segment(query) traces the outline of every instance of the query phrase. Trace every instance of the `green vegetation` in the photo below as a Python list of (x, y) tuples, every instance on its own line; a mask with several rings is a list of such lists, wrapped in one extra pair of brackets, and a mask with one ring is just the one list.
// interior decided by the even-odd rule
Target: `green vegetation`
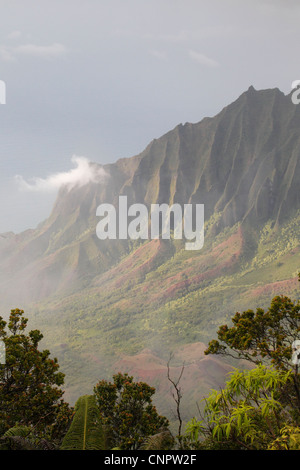
[[(153, 241), (133, 245), (123, 258), (106, 272), (97, 275), (92, 282), (86, 281), (86, 287), (68, 296), (64, 294), (37, 306), (36, 314), (32, 320), (37, 328), (43, 328), (45, 332), (45, 345), (51, 349), (67, 372), (66, 387), (74, 403), (81, 394), (88, 394), (100, 376), (109, 380), (115, 370), (113, 366), (117, 358), (138, 354), (145, 348), (150, 349), (164, 359), (179, 346), (189, 343), (200, 342), (208, 343), (220, 325), (231, 322), (232, 312), (260, 307), (267, 308), (271, 298), (278, 293), (298, 299), (296, 275), (299, 268), (300, 212), (295, 215), (275, 230), (271, 219), (257, 229), (245, 225), (237, 224), (215, 236), (206, 234), (204, 249), (190, 253), (172, 240)], [(207, 224), (208, 230), (214, 223), (214, 217)], [(208, 383), (207, 392), (212, 387)], [(157, 395), (160, 399), (160, 390)]]
[(206, 401), (203, 419), (199, 421), (195, 419), (191, 420), (186, 427), (185, 444), (191, 448), (201, 449), (240, 450), (300, 449), (300, 435), (299, 431), (300, 417), (300, 407), (290, 405), (295, 405), (286, 394), (293, 382), (293, 371), (286, 372), (273, 368), (260, 365), (249, 371), (234, 371), (224, 389), (220, 391), (214, 390)]
[[(125, 372), (128, 356), (138, 356), (148, 349), (164, 365), (169, 354), (195, 343), (208, 343), (221, 324), (229, 324), (233, 312), (268, 307), (271, 298), (278, 294), (299, 299), (296, 277), (299, 268), (300, 240), (299, 183), (300, 114), (289, 98), (277, 90), (257, 91), (250, 89), (214, 117), (192, 124), (181, 125), (152, 142), (142, 153), (132, 158), (120, 160), (106, 167), (111, 176), (104, 185), (87, 184), (70, 192), (62, 188), (50, 216), (36, 228), (17, 235), (11, 234), (0, 237), (0, 300), (2, 313), (14, 302), (30, 311), (33, 327), (44, 331), (43, 344), (52, 351), (66, 374), (65, 381), (66, 394), (73, 405), (82, 394), (88, 394), (99, 379), (110, 380), (119, 361)], [(205, 205), (205, 240), (203, 249), (194, 251), (185, 250), (183, 240), (98, 240), (96, 233), (96, 210), (100, 203), (116, 203), (120, 194), (128, 196), (130, 203), (153, 204), (163, 202), (170, 204), (200, 203)], [(194, 397), (208, 391), (223, 381), (228, 368), (220, 366), (219, 356), (215, 362), (212, 357), (204, 359), (206, 366), (212, 366), (203, 379), (187, 374)], [(154, 400), (165, 415), (169, 410), (164, 388), (159, 386)], [(189, 355), (190, 363), (199, 359), (199, 348), (193, 356)], [(190, 418), (191, 407), (186, 403), (186, 420)], [(141, 367), (141, 380), (148, 373)]]
[(94, 390), (102, 421), (111, 436), (113, 447), (117, 447), (120, 449), (139, 449), (144, 442), (146, 437), (155, 434), (162, 428), (167, 428), (169, 423), (166, 418), (158, 415), (155, 407), (153, 406), (151, 397), (155, 393), (155, 389), (142, 382), (134, 382), (133, 377), (119, 373), (113, 376), (113, 382), (101, 381), (97, 384)]
[[(194, 417), (186, 424), (184, 432), (174, 437), (169, 428), (169, 420), (158, 414), (151, 400), (156, 390), (144, 382), (136, 382), (127, 374), (118, 373), (113, 376), (113, 381), (101, 380), (95, 385), (93, 394), (83, 395), (77, 400), (74, 410), (61, 399), (63, 393), (60, 388), (64, 377), (59, 371), (57, 359), (51, 360), (49, 350), (39, 351), (38, 344), (43, 335), (37, 330), (32, 330), (26, 335), (27, 320), (20, 309), (12, 310), (8, 324), (0, 318), (1, 336), (6, 348), (6, 363), (1, 365), (0, 398), (0, 450), (26, 449), (31, 450), (47, 449), (76, 450), (136, 450), (140, 449), (155, 450), (201, 450), (300, 450), (300, 377), (297, 362), (292, 361), (293, 355), (292, 343), (299, 338), (300, 326), (300, 303), (284, 296), (275, 296), (268, 310), (249, 310), (233, 315), (231, 326), (225, 325), (218, 328), (218, 340), (210, 340), (205, 354), (231, 356), (244, 360), (249, 366), (245, 369), (234, 368), (223, 389), (215, 389), (204, 400), (203, 412), (199, 407), (200, 419)], [(181, 398), (180, 382), (184, 367), (179, 378), (173, 385)], [(179, 400), (177, 400), (177, 416), (181, 426), (182, 420)]]
[(293, 351), (292, 346), (294, 341), (299, 339), (300, 325), (300, 302), (292, 302), (289, 298), (276, 296), (272, 301), (270, 308), (266, 312), (262, 309), (257, 309), (256, 314), (251, 310), (236, 314), (232, 319), (233, 326), (224, 325), (219, 328), (218, 339), (210, 342), (206, 354), (234, 355), (256, 365), (255, 369), (243, 371), (236, 369), (232, 374), (224, 389), (220, 391), (214, 390), (206, 401), (203, 420), (192, 419), (186, 426), (185, 443), (192, 448), (269, 450), (274, 449), (300, 449), (300, 377), (297, 363), (292, 363)]
[(95, 387), (93, 395), (83, 395), (77, 401), (74, 410), (61, 399), (64, 392), (60, 389), (64, 382), (64, 374), (58, 372), (59, 366), (56, 358), (51, 359), (49, 350), (39, 351), (38, 345), (43, 336), (38, 330), (32, 330), (26, 335), (27, 320), (20, 309), (11, 310), (8, 324), (0, 317), (0, 335), (5, 346), (6, 360), (0, 366), (0, 450), (38, 450), (42, 449), (81, 450), (102, 450), (117, 446), (120, 449), (139, 449), (147, 437), (154, 434), (162, 428), (168, 428), (168, 419), (158, 415), (151, 399), (156, 390), (143, 382), (134, 382), (132, 377), (120, 373), (115, 375), (113, 384), (102, 379)]
[(8, 324), (0, 316), (0, 337), (5, 346), (6, 354), (5, 363), (0, 365), (0, 430), (1, 436), (15, 426), (28, 426), (31, 434), (39, 438), (51, 439), (54, 443), (59, 443), (67, 428), (73, 410), (62, 400), (63, 392), (61, 388), (64, 382), (64, 374), (58, 371), (59, 366), (56, 358), (52, 359), (49, 350), (39, 351), (38, 346), (43, 336), (39, 330), (31, 330), (26, 336), (25, 331), (28, 321), (23, 315), (23, 310), (15, 309), (11, 311)]
[(34, 430), (31, 426), (20, 426), (16, 425), (5, 432), (0, 438), (0, 450), (56, 450), (56, 445), (50, 442), (43, 438), (37, 436)]
[(234, 357), (243, 358), (256, 364), (260, 364), (264, 360), (273, 364), (277, 367), (286, 370), (290, 370), (292, 355), (292, 343), (299, 338), (300, 324), (299, 326), (300, 308), (300, 302), (294, 303), (288, 297), (282, 296), (277, 296), (272, 300), (270, 308), (266, 311), (258, 307), (255, 313), (253, 310), (247, 310), (241, 314), (237, 312), (232, 319), (233, 326), (222, 325), (219, 329), (218, 334), (219, 341), (211, 340), (205, 354), (212, 354), (231, 355)]
[(61, 450), (106, 450), (106, 438), (99, 410), (96, 404), (95, 396), (91, 395), (89, 396), (83, 396), (78, 399), (75, 406), (75, 413), (69, 430), (64, 438), (61, 446)]

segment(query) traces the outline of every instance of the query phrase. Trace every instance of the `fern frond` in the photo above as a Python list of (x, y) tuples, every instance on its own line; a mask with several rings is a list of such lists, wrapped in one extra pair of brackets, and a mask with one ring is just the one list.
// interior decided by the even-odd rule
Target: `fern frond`
[(31, 428), (26, 426), (14, 426), (5, 432), (5, 434), (1, 437), (1, 441), (6, 448), (13, 450), (38, 450), (38, 446), (34, 439), (32, 439), (31, 432)]
[(94, 395), (84, 395), (78, 399), (75, 405), (75, 413), (70, 427), (61, 445), (61, 450), (105, 450), (106, 446), (105, 441), (105, 433), (101, 423), (100, 415)]
[(32, 429), (28, 426), (24, 426), (20, 425), (20, 426), (17, 425), (7, 430), (3, 436), (4, 437), (9, 437), (18, 436), (26, 438), (31, 434)]
[(7, 430), (0, 439), (4, 446), (5, 447), (14, 450), (55, 450), (56, 446), (50, 442), (45, 439), (40, 439), (32, 435), (32, 429), (28, 426), (15, 426)]

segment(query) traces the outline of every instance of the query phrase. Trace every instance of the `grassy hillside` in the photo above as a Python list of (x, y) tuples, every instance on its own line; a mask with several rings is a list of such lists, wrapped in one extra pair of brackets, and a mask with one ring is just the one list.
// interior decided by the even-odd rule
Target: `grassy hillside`
[[(258, 307), (267, 307), (275, 294), (287, 294), (294, 298), (299, 297), (297, 276), (300, 266), (300, 193), (299, 189), (300, 171), (300, 107), (294, 106), (290, 99), (277, 89), (256, 91), (252, 87), (213, 118), (207, 118), (196, 124), (179, 125), (163, 136), (152, 141), (140, 155), (105, 166), (107, 177), (102, 184), (93, 183), (70, 190), (62, 187), (49, 218), (36, 228), (17, 235), (7, 234), (0, 235), (0, 307), (5, 318), (12, 307), (24, 308), (32, 325), (43, 331), (45, 344), (58, 359), (66, 376), (67, 397), (73, 404), (82, 393), (89, 395), (95, 383), (102, 378), (111, 378), (113, 372), (121, 368), (132, 367), (131, 374), (151, 379), (159, 389), (157, 398), (163, 407), (169, 407), (168, 389), (163, 384), (169, 352), (175, 352), (177, 359), (174, 372), (178, 371), (188, 352), (185, 378), (186, 395), (191, 397), (185, 412), (193, 414), (190, 403), (199, 399), (215, 385), (223, 383), (229, 366), (215, 358), (204, 358), (202, 346), (215, 336), (218, 326), (229, 321), (235, 312)], [(159, 204), (204, 204), (206, 231), (204, 247), (198, 251), (186, 251), (182, 240), (151, 240), (142, 242), (127, 240), (99, 240), (96, 235), (98, 204), (111, 203), (117, 208), (120, 194), (128, 196), (128, 203)], [(149, 370), (157, 371), (147, 376)]]
[[(299, 286), (297, 280), (300, 262), (300, 211), (289, 222), (274, 230), (272, 222), (267, 222), (258, 233), (249, 227), (237, 224), (216, 237), (207, 237), (203, 250), (191, 252), (185, 251), (179, 241), (153, 240), (132, 248), (129, 254), (108, 271), (95, 277), (92, 284), (75, 294), (35, 305), (33, 322), (45, 332), (45, 342), (58, 358), (66, 377), (67, 396), (72, 402), (83, 393), (90, 393), (95, 382), (102, 378), (110, 378), (113, 371), (126, 371), (158, 388), (157, 399), (162, 408), (170, 406), (170, 396), (166, 375), (166, 365), (170, 352), (175, 352), (174, 374), (178, 373), (182, 364), (187, 364), (182, 384), (186, 390), (186, 415), (195, 411), (195, 403), (208, 393), (211, 388), (222, 384), (230, 367), (216, 358), (203, 356), (204, 344), (214, 337), (219, 325), (228, 322), (235, 312), (258, 307), (268, 307), (273, 296), (280, 294), (288, 294), (294, 299), (299, 298)], [(185, 351), (189, 351), (187, 360)]]

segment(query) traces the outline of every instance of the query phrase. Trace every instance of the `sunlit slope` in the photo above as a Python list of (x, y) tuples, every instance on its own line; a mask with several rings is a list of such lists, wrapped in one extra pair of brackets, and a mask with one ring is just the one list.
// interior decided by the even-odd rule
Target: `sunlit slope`
[(299, 208), (300, 155), (300, 107), (293, 104), (290, 97), (285, 95), (277, 89), (257, 91), (251, 88), (213, 118), (206, 118), (196, 124), (180, 125), (163, 136), (153, 140), (141, 154), (103, 167), (108, 176), (100, 184), (93, 183), (68, 191), (66, 187), (61, 189), (50, 216), (34, 230), (29, 230), (19, 235), (5, 234), (0, 236), (0, 287), (1, 305), (9, 306), (13, 300), (22, 304), (72, 292), (76, 292), (93, 281), (94, 277), (108, 270), (131, 251), (132, 245), (126, 240), (99, 240), (96, 235), (96, 209), (102, 203), (110, 203), (117, 207), (120, 194), (128, 197), (128, 204), (141, 203), (149, 207), (154, 203), (205, 204), (205, 220), (210, 222), (210, 233), (216, 235), (238, 223), (246, 223), (257, 231), (270, 220), (274, 229), (294, 215)]
[[(215, 336), (218, 326), (229, 321), (235, 312), (258, 307), (268, 307), (273, 296), (282, 294), (297, 299), (300, 291), (297, 276), (299, 268), (300, 240), (300, 214), (274, 232), (268, 222), (258, 233), (238, 225), (214, 238), (209, 240), (203, 250), (196, 252), (188, 252), (171, 241), (153, 240), (134, 249), (115, 266), (106, 272), (95, 277), (92, 284), (78, 293), (38, 306), (37, 319), (43, 318), (43, 325), (52, 347), (66, 368), (72, 391), (75, 395), (82, 386), (89, 388), (99, 374), (108, 374), (114, 366), (118, 367), (125, 356), (139, 357), (140, 352), (146, 348), (166, 363), (169, 353), (187, 344), (206, 343)], [(225, 369), (219, 366), (216, 370), (214, 380), (211, 375), (208, 382), (212, 387), (214, 381), (221, 382), (227, 369), (224, 364)], [(196, 382), (196, 375), (192, 390), (209, 386), (204, 376), (201, 384)], [(193, 360), (205, 360), (204, 354), (198, 351)], [(138, 364), (143, 371), (143, 363)]]
[[(143, 351), (148, 350), (154, 362), (165, 366), (169, 353), (189, 345), (195, 357), (190, 359), (202, 374), (190, 373), (188, 383), (193, 395), (222, 381), (229, 367), (213, 358), (204, 358), (202, 350), (191, 346), (205, 343), (214, 336), (219, 325), (228, 321), (235, 311), (269, 305), (273, 295), (282, 294), (299, 297), (297, 274), (299, 269), (300, 151), (300, 108), (278, 89), (257, 91), (252, 87), (213, 118), (206, 118), (195, 124), (180, 124), (160, 138), (154, 140), (138, 155), (103, 167), (108, 177), (99, 184), (93, 183), (71, 189), (61, 188), (50, 216), (35, 229), (16, 235), (10, 233), (0, 235), (0, 304), (3, 317), (14, 307), (24, 308), (32, 326), (43, 330), (45, 344), (57, 356), (66, 376), (67, 392), (73, 401), (82, 393), (89, 394), (95, 382), (102, 377), (110, 377), (113, 370), (138, 359), (139, 369), (132, 365), (137, 374), (143, 374)], [(109, 203), (118, 208), (119, 195), (127, 196), (128, 204), (141, 203), (149, 207), (153, 203), (205, 204), (205, 241), (202, 250), (188, 251), (184, 249), (184, 240), (147, 240), (143, 242), (128, 240), (99, 240), (96, 234), (97, 219), (96, 210), (101, 203)]]

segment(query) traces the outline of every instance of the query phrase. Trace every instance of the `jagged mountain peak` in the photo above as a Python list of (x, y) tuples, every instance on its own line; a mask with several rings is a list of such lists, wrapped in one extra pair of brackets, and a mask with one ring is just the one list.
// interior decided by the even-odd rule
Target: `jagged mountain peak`
[[(129, 249), (127, 241), (106, 243), (97, 239), (96, 232), (97, 219), (96, 208), (103, 203), (118, 204), (118, 195), (128, 195), (128, 204), (137, 203), (148, 205), (155, 203), (205, 204), (205, 221), (214, 220), (209, 226), (214, 235), (237, 224), (249, 224), (257, 230), (270, 219), (276, 227), (286, 220), (300, 205), (299, 183), (300, 177), (300, 110), (279, 89), (256, 90), (251, 85), (248, 90), (241, 94), (235, 101), (224, 108), (214, 118), (205, 118), (197, 123), (180, 124), (159, 138), (153, 140), (139, 155), (102, 166), (108, 178), (78, 187), (61, 189), (49, 218), (35, 230), (16, 236), (7, 237), (0, 244), (3, 278), (10, 272), (13, 280), (16, 272), (38, 263), (34, 276), (38, 278), (41, 268), (47, 277), (47, 270), (61, 270), (63, 278), (73, 272), (69, 280), (70, 286), (74, 275), (78, 280), (88, 271), (90, 277), (106, 269)], [(101, 166), (93, 162), (92, 167), (97, 171)], [(34, 289), (37, 296), (40, 289)]]
[[(67, 385), (69, 395), (83, 394), (83, 383), (88, 391), (102, 375), (119, 366), (129, 367), (146, 380), (155, 378), (169, 351), (182, 346), (190, 361), (191, 389), (198, 391), (206, 383), (211, 388), (211, 377), (217, 382), (228, 368), (215, 361), (208, 362), (199, 356), (203, 345), (215, 332), (217, 324), (225, 324), (235, 311), (269, 304), (271, 295), (295, 293), (298, 286), (300, 222), (300, 108), (278, 89), (256, 90), (251, 86), (232, 103), (224, 108), (214, 117), (205, 118), (197, 123), (180, 124), (159, 138), (154, 139), (140, 154), (102, 166), (109, 177), (101, 181), (60, 190), (51, 215), (35, 229), (16, 235), (10, 233), (0, 236), (0, 298), (2, 313), (17, 306), (24, 309), (35, 327), (42, 329), (53, 352), (68, 372)], [(136, 202), (148, 205), (155, 203), (202, 203), (205, 208), (206, 235), (203, 249), (193, 252), (185, 251), (181, 240), (147, 240), (142, 243), (126, 240), (99, 240), (96, 235), (96, 208), (103, 203), (112, 203), (117, 207), (119, 195), (128, 195), (128, 204)], [(91, 166), (96, 170), (101, 167), (95, 163)]]

